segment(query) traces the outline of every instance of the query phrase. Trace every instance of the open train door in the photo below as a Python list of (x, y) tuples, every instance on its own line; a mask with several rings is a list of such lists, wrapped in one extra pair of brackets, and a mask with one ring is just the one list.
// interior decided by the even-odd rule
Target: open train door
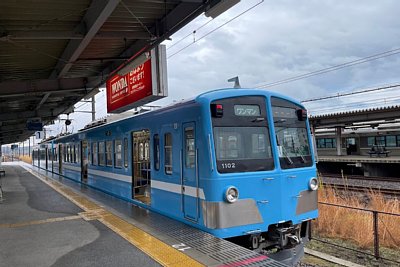
[(132, 198), (136, 200), (140, 201), (146, 204), (150, 205), (151, 201), (151, 177), (150, 154), (150, 134), (149, 130), (146, 129), (138, 131), (132, 132), (133, 146), (132, 150), (133, 154), (132, 160)]
[(183, 204), (184, 217), (190, 220), (196, 221), (198, 220), (199, 208), (198, 188), (199, 186), (198, 176), (197, 155), (195, 132), (195, 122), (183, 123), (183, 137), (182, 170), (182, 182)]
[(83, 183), (87, 183), (88, 175), (88, 144), (86, 140), (82, 141), (81, 142), (81, 181)]

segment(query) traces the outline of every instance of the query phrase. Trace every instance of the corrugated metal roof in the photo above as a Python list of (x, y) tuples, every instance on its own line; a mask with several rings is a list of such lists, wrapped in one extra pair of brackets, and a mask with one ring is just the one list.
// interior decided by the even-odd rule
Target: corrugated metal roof
[(40, 117), (46, 124), (72, 106), (91, 90), (101, 84), (111, 72), (142, 49), (151, 47), (160, 43), (207, 9), (211, 3), (216, 4), (222, 0), (203, 1), (151, 0), (42, 0), (38, 1), (26, 0), (1, 0), (0, 5), (0, 144), (22, 141), (33, 133), (26, 128), (27, 119)]
[[(357, 115), (366, 113), (377, 112), (383, 112), (395, 110), (399, 110), (400, 109), (400, 105), (391, 105), (393, 106), (378, 107), (374, 107), (366, 109), (353, 110), (340, 112), (326, 114), (316, 115), (311, 115), (310, 118), (311, 120), (327, 118), (335, 117), (339, 117), (353, 115)], [(400, 118), (400, 113), (399, 116)]]

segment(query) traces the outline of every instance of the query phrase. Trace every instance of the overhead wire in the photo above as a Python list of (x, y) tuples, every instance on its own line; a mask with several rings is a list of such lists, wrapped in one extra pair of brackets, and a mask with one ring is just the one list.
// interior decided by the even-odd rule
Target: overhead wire
[[(400, 100), (400, 96), (393, 95), (393, 93), (389, 91), (385, 91), (386, 95), (381, 95), (382, 97), (377, 99), (375, 95), (372, 95), (373, 91), (365, 92), (366, 95), (360, 100), (360, 97), (357, 98), (356, 101), (341, 101), (333, 105), (331, 102), (329, 106), (317, 104), (319, 102), (309, 102), (305, 104), (310, 113), (319, 113), (317, 114), (326, 113), (329, 111), (336, 111), (340, 109), (347, 110), (357, 108), (357, 109), (369, 107), (378, 107), (394, 105), (398, 105), (398, 101)], [(391, 90), (398, 90), (394, 87), (392, 87)]]
[(348, 111), (357, 109), (368, 108), (374, 108), (392, 105), (397, 103), (400, 99), (400, 97), (393, 97), (391, 98), (382, 98), (378, 99), (366, 100), (358, 102), (344, 103), (341, 105), (336, 105), (333, 107), (321, 108), (319, 107), (314, 109), (310, 107), (308, 107), (309, 112), (314, 115), (319, 114), (330, 113), (328, 112)]
[(398, 87), (400, 87), (400, 84), (394, 84), (396, 85), (392, 85), (374, 88), (370, 89), (366, 89), (358, 91), (345, 93), (341, 93), (336, 95), (326, 96), (324, 97), (314, 98), (303, 100), (300, 102), (303, 103), (317, 101), (330, 99), (335, 98), (343, 97), (348, 96), (359, 94), (367, 93), (372, 92), (384, 90), (391, 89)]
[(386, 51), (359, 59), (347, 62), (326, 68), (310, 72), (281, 80), (279, 80), (275, 82), (267, 83), (263, 85), (256, 86), (255, 88), (266, 88), (283, 84), (303, 79), (322, 74), (334, 71), (352, 66), (372, 61), (382, 58), (387, 57), (398, 54), (400, 53), (400, 48), (390, 50)]
[(252, 6), (244, 11), (240, 13), (224, 23), (220, 25), (216, 28), (208, 32), (199, 38), (198, 39), (194, 39), (193, 42), (187, 45), (180, 49), (176, 52), (167, 57), (167, 59), (169, 59), (174, 56), (180, 53), (192, 45), (203, 39), (214, 32), (218, 30), (229, 23), (243, 15), (253, 9), (265, 1), (263, 0), (261, 0), (261, 1)]
[(199, 27), (194, 30), (190, 33), (183, 37), (166, 48), (166, 50), (168, 50), (175, 46), (186, 39), (194, 34), (199, 30), (204, 27), (212, 21), (215, 19), (210, 19), (212, 20), (209, 20), (205, 23)]

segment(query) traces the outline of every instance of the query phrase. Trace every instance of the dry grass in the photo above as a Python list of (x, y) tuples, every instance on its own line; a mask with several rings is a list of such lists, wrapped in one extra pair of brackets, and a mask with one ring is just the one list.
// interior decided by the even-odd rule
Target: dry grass
[(32, 158), (29, 156), (20, 156), (19, 159), (27, 163), (32, 164)]
[[(313, 227), (317, 234), (324, 237), (339, 238), (352, 241), (362, 248), (372, 248), (374, 243), (373, 230), (373, 217), (372, 212), (355, 210), (319, 204), (319, 217)], [(364, 198), (350, 192), (338, 194), (335, 188), (325, 186), (319, 190), (319, 201), (335, 204), (360, 208), (364, 208), (381, 212), (400, 214), (400, 202), (398, 198), (392, 199), (385, 198), (381, 193), (372, 191), (366, 192), (366, 197)], [(398, 249), (400, 246), (400, 216), (379, 214), (378, 220), (379, 230), (379, 237), (380, 245), (385, 247)]]

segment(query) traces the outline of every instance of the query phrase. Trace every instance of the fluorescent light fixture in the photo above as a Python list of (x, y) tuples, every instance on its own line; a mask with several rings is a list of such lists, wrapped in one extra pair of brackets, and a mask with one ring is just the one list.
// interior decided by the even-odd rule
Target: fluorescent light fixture
[(117, 72), (118, 75), (123, 76), (125, 75), (134, 69), (147, 61), (150, 57), (150, 53), (149, 52), (145, 52), (143, 53), (128, 63), (122, 68)]
[(209, 9), (206, 11), (205, 12), (205, 16), (208, 17), (215, 18), (229, 9), (241, 1), (239, 0), (220, 0), (218, 3), (212, 6), (210, 5)]

